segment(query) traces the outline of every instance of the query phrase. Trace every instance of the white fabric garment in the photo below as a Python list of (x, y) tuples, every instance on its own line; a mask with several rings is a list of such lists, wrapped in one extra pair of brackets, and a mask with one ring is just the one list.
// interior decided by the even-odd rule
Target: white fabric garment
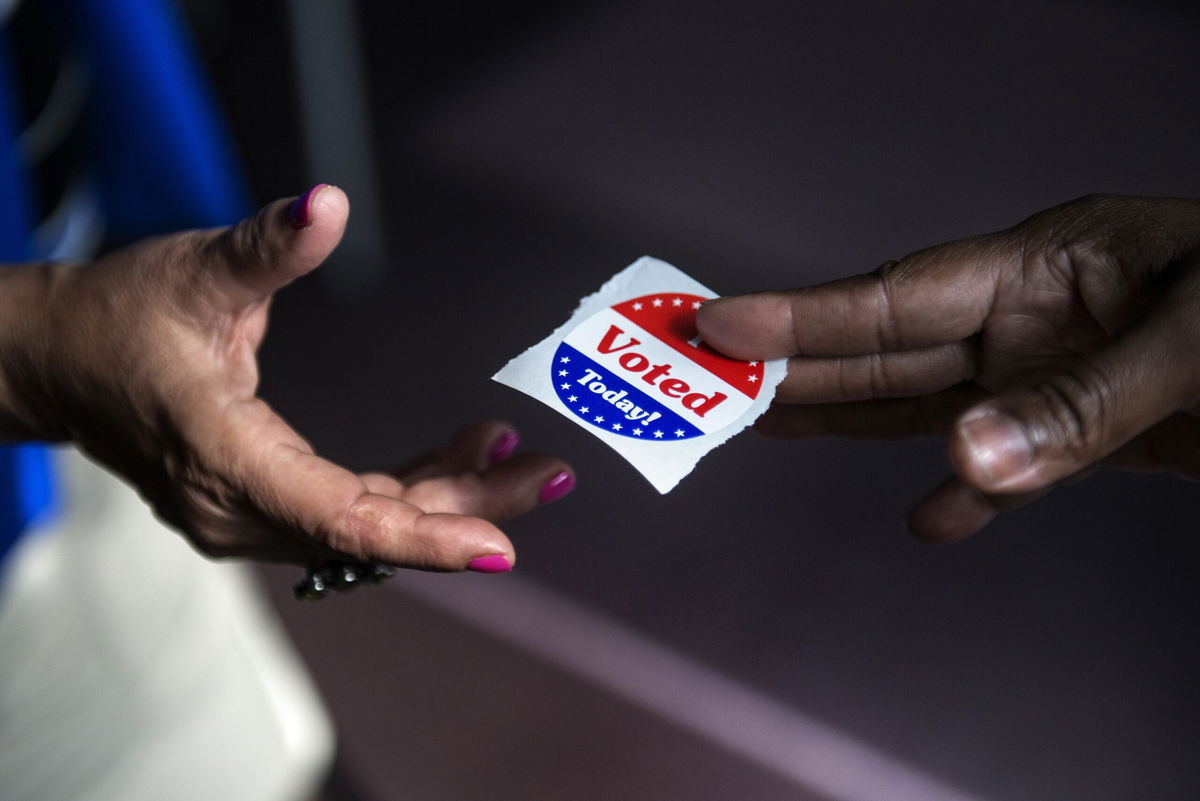
[(208, 562), (157, 520), (131, 489), (69, 449), (60, 455), (64, 511), (50, 524), (24, 538), (12, 555), (0, 586), (0, 796), (7, 801), (211, 801), (298, 801), (312, 796), (333, 755), (332, 727), (308, 678), (272, 616), (257, 595), (245, 565)]

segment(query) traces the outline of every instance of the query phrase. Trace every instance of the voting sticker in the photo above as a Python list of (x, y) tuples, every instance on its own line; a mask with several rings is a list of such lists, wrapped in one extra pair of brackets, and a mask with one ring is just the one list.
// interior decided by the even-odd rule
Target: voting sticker
[(727, 358), (703, 343), (695, 326), (695, 311), (715, 294), (673, 266), (645, 256), (610, 279), (598, 292), (584, 299), (569, 320), (546, 339), (508, 363), (493, 379), (538, 399), (583, 426), (623, 456), (663, 494), (673, 488), (705, 454), (753, 422), (766, 409), (786, 371), (786, 360), (747, 362)]

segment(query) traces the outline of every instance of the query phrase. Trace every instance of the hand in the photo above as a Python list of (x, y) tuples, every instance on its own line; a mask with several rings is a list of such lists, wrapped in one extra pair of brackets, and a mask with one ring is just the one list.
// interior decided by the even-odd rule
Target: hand
[(565, 493), (574, 483), (568, 467), (558, 460), (533, 454), (510, 459), (517, 435), (502, 422), (469, 427), (448, 448), (399, 471), (358, 475), (317, 456), (309, 444), (256, 395), (259, 376), (256, 351), (265, 334), (269, 304), (275, 291), (317, 267), (340, 241), (349, 211), (346, 195), (338, 188), (321, 184), (297, 200), (279, 200), (233, 228), (182, 233), (142, 242), (86, 266), (46, 265), (0, 270), (0, 318), (9, 320), (0, 333), (0, 438), (70, 440), (132, 482), (159, 514), (207, 554), (311, 564), (330, 557), (436, 570), (502, 569), (516, 561), (511, 541), (494, 525)]
[(1084, 477), (1104, 464), (1132, 470), (1166, 471), (1195, 480), (1200, 474), (1200, 200), (1087, 197), (1038, 214), (1008, 230), (922, 250), (870, 273), (790, 292), (769, 292), (713, 301), (700, 308), (697, 325), (706, 343), (735, 358), (753, 359), (790, 357), (788, 375), (758, 428), (778, 436), (842, 435), (876, 437), (945, 434), (956, 475), (928, 496), (910, 513), (909, 525), (919, 537), (940, 541), (963, 539), (987, 524), (1000, 511), (1026, 503), (1059, 483)]

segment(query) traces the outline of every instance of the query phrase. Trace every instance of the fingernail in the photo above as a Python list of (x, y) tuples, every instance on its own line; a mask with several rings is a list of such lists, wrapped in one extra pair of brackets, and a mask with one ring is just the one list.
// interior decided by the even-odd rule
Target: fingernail
[(1001, 485), (1023, 474), (1033, 462), (1032, 448), (1023, 430), (1016, 420), (1004, 414), (993, 413), (961, 423), (960, 432), (968, 447), (971, 460), (994, 485)]
[(575, 479), (568, 471), (562, 471), (546, 482), (539, 491), (538, 499), (541, 504), (548, 504), (561, 498), (573, 490), (575, 486)]
[(312, 201), (318, 191), (328, 185), (324, 183), (318, 183), (296, 199), (287, 210), (287, 218), (290, 224), (294, 229), (299, 230), (309, 227), (311, 223), (311, 211)]
[(518, 435), (512, 431), (505, 431), (495, 442), (489, 452), (489, 459), (492, 465), (506, 460), (512, 455), (518, 445), (519, 439)]
[(490, 555), (472, 559), (468, 564), (467, 569), (471, 571), (483, 573), (499, 573), (511, 571), (512, 565), (504, 555)]

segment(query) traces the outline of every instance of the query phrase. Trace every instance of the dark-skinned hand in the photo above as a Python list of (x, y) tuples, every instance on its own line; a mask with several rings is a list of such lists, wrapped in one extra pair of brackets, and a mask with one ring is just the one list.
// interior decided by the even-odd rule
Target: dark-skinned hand
[(1080, 479), (1104, 465), (1130, 470), (1167, 472), (1195, 480), (1200, 474), (1200, 200), (1091, 196), (1039, 213), (1010, 229), (924, 249), (869, 273), (807, 288), (726, 298), (706, 303), (698, 312), (698, 327), (707, 344), (738, 359), (789, 358), (788, 373), (769, 412), (756, 424), (761, 431), (779, 437), (877, 437), (946, 436), (953, 476), (918, 503), (908, 520), (916, 536), (935, 541), (956, 541), (977, 532), (1000, 512), (1029, 502), (1061, 483)]

